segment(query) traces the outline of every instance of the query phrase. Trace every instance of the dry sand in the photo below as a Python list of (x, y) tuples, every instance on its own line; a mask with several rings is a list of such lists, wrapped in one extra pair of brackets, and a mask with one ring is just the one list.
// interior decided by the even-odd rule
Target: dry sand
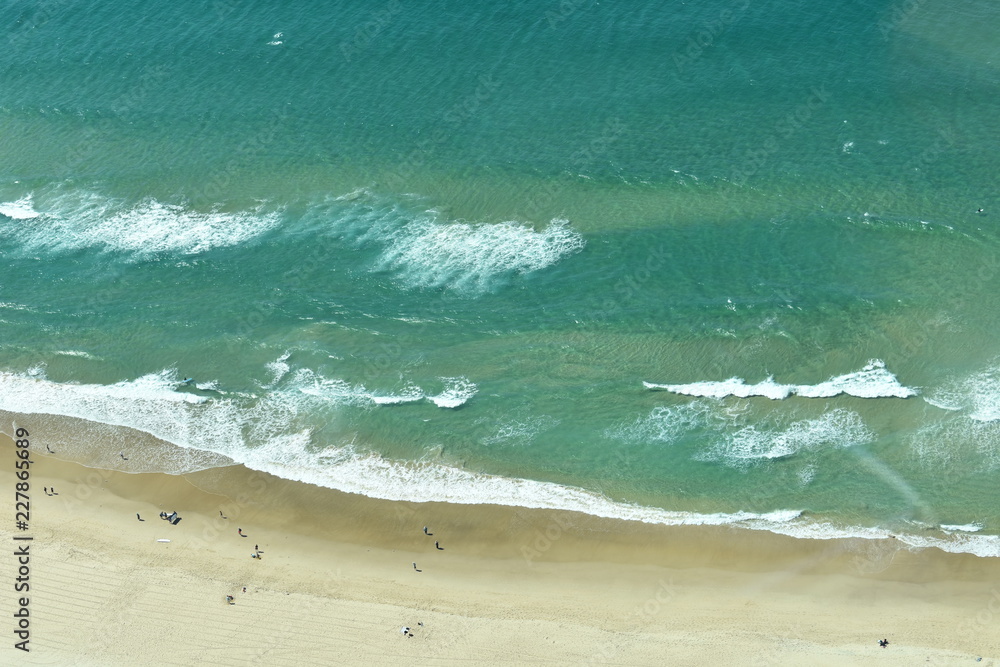
[[(7, 556), (2, 612), (9, 625), (0, 653), (2, 665), (286, 665), (357, 664), (862, 665), (996, 665), (1000, 650), (1000, 560), (926, 550), (902, 551), (893, 540), (800, 540), (740, 529), (650, 526), (571, 513), (498, 507), (379, 501), (285, 480), (236, 466), (180, 476), (95, 470), (33, 450), (30, 530), (21, 534), (14, 528), (14, 447), (5, 437), (0, 445), (0, 478), (8, 499), (0, 532), (13, 553), (14, 535), (30, 535), (30, 654), (14, 649), (16, 556)], [(158, 517), (161, 511), (180, 513), (181, 523), (172, 526)], [(892, 643), (884, 650), (876, 642), (884, 636)], [(262, 558), (250, 558), (258, 544)]]

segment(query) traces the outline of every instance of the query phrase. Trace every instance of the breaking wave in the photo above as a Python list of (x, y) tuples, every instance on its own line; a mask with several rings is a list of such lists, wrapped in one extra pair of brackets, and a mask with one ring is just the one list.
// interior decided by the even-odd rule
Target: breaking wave
[(743, 398), (757, 396), (778, 400), (794, 395), (807, 398), (828, 398), (843, 394), (864, 398), (877, 398), (884, 397), (907, 398), (917, 394), (916, 390), (901, 385), (896, 377), (888, 371), (881, 360), (872, 360), (860, 371), (835, 377), (815, 385), (778, 384), (771, 378), (755, 384), (748, 384), (741, 378), (733, 378), (723, 381), (708, 381), (685, 384), (658, 384), (642, 382), (647, 389), (660, 390), (691, 396), (721, 398), (732, 396)]

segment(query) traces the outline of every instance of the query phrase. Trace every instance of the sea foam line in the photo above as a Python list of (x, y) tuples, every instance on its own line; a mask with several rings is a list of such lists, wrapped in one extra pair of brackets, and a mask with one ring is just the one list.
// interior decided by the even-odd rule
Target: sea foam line
[(813, 385), (778, 384), (771, 378), (755, 384), (748, 384), (741, 378), (733, 378), (723, 381), (709, 381), (686, 384), (657, 384), (643, 381), (643, 385), (648, 389), (668, 391), (674, 393), (692, 396), (718, 398), (733, 396), (742, 398), (758, 396), (779, 400), (795, 395), (807, 398), (828, 398), (843, 394), (864, 398), (877, 398), (884, 397), (907, 398), (918, 394), (916, 390), (903, 386), (893, 374), (887, 370), (883, 361), (875, 359), (870, 361), (861, 371), (833, 377), (825, 382)]
[(588, 490), (547, 482), (470, 472), (437, 463), (403, 463), (386, 460), (378, 456), (357, 454), (349, 448), (330, 448), (314, 465), (302, 466), (300, 460), (293, 465), (275, 461), (284, 457), (255, 452), (242, 463), (248, 467), (281, 477), (378, 499), (406, 502), (446, 502), (456, 504), (487, 504), (536, 509), (571, 511), (603, 518), (669, 526), (732, 526), (755, 530), (763, 530), (796, 538), (819, 539), (858, 538), (876, 540), (895, 538), (895, 543), (918, 548), (932, 547), (955, 553), (970, 553), (984, 557), (1000, 557), (1000, 535), (944, 534), (940, 536), (899, 533), (879, 528), (837, 526), (828, 522), (817, 522), (797, 510), (779, 510), (764, 512), (703, 513), (671, 510), (617, 501)]
[[(465, 377), (443, 377), (438, 379), (444, 384), (443, 390), (437, 394), (429, 394), (417, 385), (409, 384), (399, 393), (381, 393), (370, 391), (362, 385), (353, 385), (343, 380), (326, 378), (309, 369), (300, 369), (293, 374), (290, 383), (297, 388), (299, 392), (339, 404), (359, 405), (372, 404), (379, 406), (398, 405), (426, 400), (441, 408), (456, 409), (466, 404), (477, 393), (478, 386)], [(287, 364), (286, 357), (278, 361)]]
[[(175, 390), (180, 384), (173, 371), (168, 370), (111, 385), (60, 384), (38, 377), (0, 372), (0, 409), (18, 413), (37, 413), (78, 417), (92, 422), (131, 427), (183, 448), (223, 455), (234, 462), (284, 478), (381, 499), (411, 502), (448, 502), (458, 504), (495, 504), (513, 507), (573, 511), (599, 517), (665, 525), (729, 525), (810, 539), (862, 538), (883, 539), (891, 536), (885, 529), (841, 527), (812, 520), (799, 511), (790, 509), (765, 512), (698, 513), (643, 506), (614, 500), (593, 491), (549, 482), (476, 473), (434, 462), (407, 463), (387, 460), (374, 454), (360, 454), (350, 446), (331, 446), (321, 451), (311, 451), (309, 430), (294, 431), (292, 419), (300, 406), (293, 401), (296, 392), (285, 392), (251, 406), (246, 398), (210, 400)], [(892, 533), (900, 544), (1000, 557), (1000, 536), (962, 533), (941, 536)], [(257, 446), (248, 447), (247, 437)]]

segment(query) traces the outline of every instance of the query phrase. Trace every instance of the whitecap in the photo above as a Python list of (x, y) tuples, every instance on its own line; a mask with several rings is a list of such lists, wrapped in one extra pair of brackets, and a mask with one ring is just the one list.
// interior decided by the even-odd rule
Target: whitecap
[(525, 274), (549, 267), (565, 256), (579, 251), (585, 245), (582, 236), (573, 230), (567, 220), (555, 220), (540, 230), (514, 222), (490, 224), (446, 223), (424, 220), (409, 225), (391, 236), (379, 260), (380, 268), (395, 271), (405, 282), (416, 287), (453, 287), (477, 292), (488, 291), (497, 277), (507, 274)]
[(218, 247), (227, 247), (242, 244), (277, 226), (281, 220), (278, 212), (261, 209), (237, 212), (199, 211), (150, 199), (131, 205), (90, 192), (70, 192), (54, 198), (42, 213), (22, 220), (18, 226), (0, 226), (0, 231), (16, 239), (29, 251), (65, 252), (94, 247), (138, 258), (164, 253), (197, 254)]
[(0, 214), (14, 220), (26, 220), (38, 217), (41, 214), (33, 209), (33, 197), (29, 194), (16, 201), (0, 203)]
[(433, 396), (427, 396), (427, 399), (439, 407), (452, 409), (460, 407), (467, 403), (477, 392), (477, 385), (464, 377), (439, 378), (445, 384), (445, 389), (440, 393)]
[(661, 384), (642, 382), (647, 389), (668, 391), (674, 393), (693, 396), (719, 398), (731, 396), (743, 398), (756, 396), (779, 400), (795, 395), (807, 398), (828, 398), (843, 394), (864, 398), (894, 397), (907, 398), (917, 394), (916, 390), (901, 385), (896, 377), (886, 369), (885, 363), (877, 359), (871, 361), (860, 371), (831, 378), (824, 382), (814, 385), (778, 384), (770, 377), (756, 384), (748, 384), (741, 378), (733, 378), (723, 381), (706, 381), (687, 384)]
[(955, 532), (972, 533), (978, 532), (982, 530), (983, 526), (976, 523), (971, 523), (969, 524), (956, 525), (948, 524), (941, 524), (940, 526), (941, 530), (951, 533)]

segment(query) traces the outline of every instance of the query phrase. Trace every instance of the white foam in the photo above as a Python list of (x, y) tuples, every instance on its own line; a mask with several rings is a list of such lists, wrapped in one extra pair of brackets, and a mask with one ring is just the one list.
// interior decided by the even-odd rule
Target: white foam
[(940, 526), (941, 530), (951, 533), (954, 532), (960, 532), (973, 533), (982, 530), (982, 525), (974, 523), (959, 525), (941, 524)]
[(300, 392), (321, 399), (325, 402), (337, 405), (365, 405), (371, 403), (371, 393), (362, 385), (353, 385), (341, 379), (324, 377), (308, 369), (299, 369), (293, 373), (290, 382)]
[(452, 409), (460, 407), (475, 395), (478, 386), (464, 377), (453, 377), (451, 378), (440, 378), (445, 384), (445, 388), (440, 394), (433, 396), (427, 396), (427, 399), (439, 407)]
[(94, 360), (99, 359), (91, 354), (85, 351), (75, 350), (60, 350), (53, 353), (57, 355), (68, 356), (83, 358), (90, 360)]
[(803, 451), (812, 451), (825, 447), (845, 448), (869, 442), (875, 438), (874, 433), (867, 429), (857, 413), (842, 409), (835, 409), (816, 418), (797, 421), (783, 428), (773, 429), (764, 429), (753, 424), (745, 426), (734, 433), (718, 433), (719, 440), (706, 452), (697, 457), (703, 460), (715, 460), (738, 467), (755, 461), (788, 457)]
[(709, 381), (686, 384), (658, 384), (642, 382), (647, 389), (659, 389), (679, 394), (702, 397), (721, 398), (732, 396), (743, 398), (758, 396), (779, 400), (795, 395), (807, 398), (828, 398), (843, 394), (864, 398), (877, 398), (884, 397), (907, 398), (917, 394), (916, 390), (901, 385), (896, 377), (888, 371), (881, 360), (871, 360), (862, 370), (833, 378), (815, 385), (805, 385), (777, 384), (772, 377), (756, 384), (747, 384), (742, 378), (733, 378), (723, 381)]
[(545, 482), (475, 473), (434, 462), (404, 463), (389, 461), (378, 456), (359, 454), (348, 447), (329, 448), (317, 456), (314, 464), (306, 466), (300, 451), (269, 449), (250, 452), (249, 460), (241, 461), (247, 466), (286, 478), (382, 499), (413, 502), (447, 502), (459, 504), (493, 504), (517, 507), (570, 510), (597, 516), (671, 525), (720, 525), (733, 524), (762, 528), (772, 523), (780, 523), (798, 518), (801, 512), (784, 510), (760, 514), (747, 512), (704, 514), (666, 510), (613, 501), (602, 495), (582, 489)]
[(716, 418), (709, 403), (694, 401), (683, 405), (671, 406), (659, 406), (653, 409), (650, 414), (625, 425), (609, 429), (604, 433), (607, 437), (633, 444), (648, 444), (652, 443), (671, 445), (676, 443), (681, 437), (695, 429), (706, 426)]
[(417, 402), (425, 399), (425, 394), (419, 387), (412, 385), (407, 385), (400, 394), (369, 394), (370, 398), (378, 405), (396, 405)]
[(240, 461), (249, 467), (283, 477), (380, 499), (409, 502), (446, 502), (458, 504), (488, 504), (529, 508), (573, 511), (599, 517), (673, 526), (732, 526), (773, 532), (798, 538), (821, 539), (857, 538), (879, 540), (895, 537), (894, 544), (923, 548), (932, 547), (955, 553), (970, 553), (985, 557), (1000, 557), (1000, 536), (963, 534), (934, 536), (897, 533), (879, 528), (843, 527), (810, 519), (797, 510), (780, 510), (765, 512), (702, 513), (670, 510), (616, 501), (587, 490), (546, 482), (473, 473), (433, 462), (403, 463), (389, 461), (374, 455), (363, 455), (346, 448), (329, 448), (311, 464), (306, 464), (298, 451), (250, 452), (252, 458)]
[(497, 279), (507, 274), (525, 274), (549, 267), (567, 255), (578, 252), (585, 244), (582, 236), (570, 227), (567, 220), (554, 220), (540, 230), (515, 222), (488, 224), (444, 223), (431, 218), (422, 218), (390, 231), (380, 240), (385, 246), (377, 265), (377, 269), (394, 271), (409, 286), (427, 288), (445, 287), (474, 292), (488, 291)]
[(29, 251), (67, 252), (83, 248), (96, 247), (137, 257), (144, 257), (161, 253), (196, 254), (217, 247), (226, 247), (244, 243), (279, 224), (280, 218), (277, 212), (260, 209), (238, 212), (200, 212), (150, 199), (131, 205), (93, 193), (72, 192), (55, 197), (44, 210), (22, 220), (17, 227), (6, 226), (5, 232), (20, 240)]
[(407, 384), (400, 393), (386, 393), (369, 391), (364, 385), (352, 384), (340, 379), (326, 378), (308, 369), (301, 369), (292, 374), (290, 382), (299, 392), (320, 398), (327, 402), (339, 405), (366, 405), (389, 406), (426, 400), (442, 408), (454, 409), (463, 405), (477, 392), (477, 386), (465, 377), (439, 378), (444, 384), (444, 390), (436, 395), (429, 395), (421, 388), (412, 384)]
[(679, 385), (656, 384), (647, 382), (642, 383), (648, 389), (660, 389), (679, 394), (701, 397), (718, 398), (724, 398), (730, 396), (745, 398), (753, 396), (762, 396), (777, 400), (786, 398), (793, 393), (794, 385), (777, 385), (771, 377), (757, 384), (747, 385), (742, 378), (732, 378), (727, 380), (715, 382), (710, 381)]
[(290, 370), (290, 366), (287, 362), (291, 355), (291, 352), (286, 350), (279, 358), (274, 361), (267, 364), (266, 367), (271, 374), (271, 378), (266, 386), (274, 386), (286, 376)]
[(767, 529), (772, 532), (798, 538), (815, 539), (835, 539), (856, 538), (874, 540), (895, 538), (895, 543), (917, 548), (934, 548), (953, 553), (968, 553), (982, 557), (1000, 557), (1000, 535), (972, 535), (967, 533), (935, 535), (900, 532), (892, 532), (882, 528), (864, 527), (847, 527), (837, 526), (828, 522), (804, 521), (770, 524)]
[[(522, 446), (529, 445), (542, 431), (551, 429), (560, 423), (560, 420), (547, 416), (516, 419), (505, 418), (495, 425), (493, 432), (482, 438), (482, 443), (487, 446)], [(478, 424), (486, 424), (491, 422), (487, 419), (483, 419), (476, 422)]]
[[(58, 383), (47, 380), (41, 372), (18, 374), (0, 372), (0, 409), (12, 412), (57, 415), (82, 419), (99, 424), (127, 427), (144, 432), (171, 443), (203, 452), (225, 453), (245, 446), (246, 439), (242, 430), (247, 423), (254, 424), (250, 430), (263, 439), (267, 437), (266, 426), (270, 424), (276, 432), (289, 429), (289, 420), (280, 414), (269, 414), (267, 409), (240, 406), (229, 400), (210, 401), (206, 398), (174, 390), (180, 383), (173, 370), (164, 371), (108, 385)], [(213, 456), (197, 456), (173, 462), (179, 465), (218, 464)], [(134, 466), (148, 466), (144, 469), (175, 473), (188, 470), (157, 468), (157, 462), (135, 458)], [(159, 461), (160, 466), (170, 466), (172, 462)], [(271, 408), (270, 413), (278, 413), (277, 409)]]
[[(12, 412), (62, 415), (137, 429), (187, 449), (216, 454), (249, 467), (287, 478), (381, 499), (412, 502), (447, 502), (463, 504), (494, 504), (518, 507), (574, 511), (600, 517), (667, 525), (729, 525), (815, 539), (854, 537), (881, 539), (890, 536), (884, 529), (840, 527), (813, 521), (794, 509), (765, 512), (702, 513), (670, 510), (616, 501), (588, 490), (546, 482), (476, 473), (430, 461), (407, 463), (390, 461), (376, 455), (359, 453), (350, 446), (330, 446), (319, 452), (311, 450), (311, 431), (295, 428), (295, 417), (301, 409), (301, 392), (288, 390), (271, 393), (264, 399), (242, 398), (209, 400), (174, 391), (178, 381), (175, 372), (167, 370), (111, 385), (61, 384), (26, 375), (0, 373), (0, 409)], [(943, 536), (895, 534), (900, 544), (1000, 557), (1000, 537), (962, 532)], [(327, 388), (353, 402), (355, 393), (331, 382), (322, 383), (300, 370), (301, 379), (319, 388), (321, 396)], [(202, 466), (223, 465), (201, 457)], [(141, 457), (134, 457), (129, 466), (142, 464)]]
[(963, 378), (950, 381), (940, 388), (935, 390), (926, 398), (927, 402), (940, 408), (955, 411), (964, 411), (969, 419), (981, 422), (991, 422), (1000, 420), (1000, 365), (994, 365), (979, 372), (971, 374)]
[(809, 464), (798, 471), (797, 475), (800, 485), (804, 487), (810, 485), (815, 478), (816, 472), (816, 466), (813, 464)]
[[(328, 198), (309, 207), (299, 223), (300, 228), (327, 234), (333, 226), (339, 237), (349, 239), (358, 247), (374, 247), (380, 250), (371, 267), (373, 271), (391, 273), (402, 286), (410, 288), (439, 288), (480, 295), (500, 285), (512, 277), (542, 270), (579, 251), (585, 246), (585, 239), (564, 219), (553, 219), (540, 228), (518, 221), (490, 223), (445, 220), (439, 211), (427, 210), (420, 212), (373, 194), (363, 187), (342, 196)], [(417, 195), (406, 195), (407, 199), (418, 200)]]
[(943, 472), (958, 479), (970, 474), (1000, 470), (1000, 421), (987, 421), (971, 419), (966, 415), (952, 413), (946, 416), (943, 420), (927, 422), (912, 432), (907, 439), (917, 461), (926, 468)]
[(10, 202), (0, 203), (0, 214), (14, 220), (26, 220), (35, 218), (40, 215), (33, 207), (33, 197), (29, 194), (14, 202)]

